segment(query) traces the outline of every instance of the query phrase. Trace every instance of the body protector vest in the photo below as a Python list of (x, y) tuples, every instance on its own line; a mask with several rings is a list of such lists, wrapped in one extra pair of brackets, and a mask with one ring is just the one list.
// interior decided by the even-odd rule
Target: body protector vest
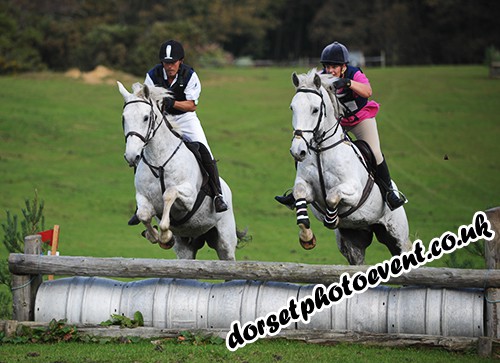
[[(344, 88), (341, 93), (337, 93), (336, 95), (339, 101), (345, 108), (345, 112), (344, 117), (347, 118), (352, 116), (356, 117), (356, 113), (366, 105), (368, 101), (368, 99), (357, 95), (355, 98), (354, 93), (350, 88)], [(345, 77), (352, 80), (354, 75), (357, 71), (362, 71), (359, 67), (347, 66), (346, 72), (344, 76)]]
[[(194, 73), (194, 69), (191, 67), (182, 63), (179, 68), (177, 80), (173, 85), (169, 85), (166, 79), (164, 78), (163, 65), (159, 64), (149, 71), (148, 74), (156, 86), (165, 88), (172, 92), (175, 100), (178, 101), (185, 101), (186, 99), (184, 91), (186, 86)], [(174, 115), (178, 115), (187, 112), (174, 109), (169, 112)]]

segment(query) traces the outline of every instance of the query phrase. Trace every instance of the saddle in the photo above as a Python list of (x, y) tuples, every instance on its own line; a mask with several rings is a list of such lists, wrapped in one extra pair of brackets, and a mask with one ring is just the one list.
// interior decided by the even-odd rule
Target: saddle
[(368, 171), (370, 175), (375, 176), (376, 168), (377, 165), (375, 157), (368, 143), (363, 140), (356, 140), (352, 142), (357, 148), (361, 154), (366, 164), (367, 170)]
[[(202, 154), (206, 154), (210, 155), (205, 145), (200, 142), (198, 142), (183, 140), (186, 146), (192, 153), (195, 157), (200, 168), (200, 170), (203, 176), (202, 188), (208, 184), (209, 178), (209, 174), (207, 170), (204, 165), (203, 158)], [(210, 190), (208, 194), (212, 196), (213, 193)]]

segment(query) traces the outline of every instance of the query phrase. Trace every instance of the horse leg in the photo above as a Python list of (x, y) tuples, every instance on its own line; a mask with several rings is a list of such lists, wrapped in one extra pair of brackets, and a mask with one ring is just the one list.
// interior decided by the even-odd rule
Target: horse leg
[(385, 245), (389, 250), (392, 256), (400, 255), (402, 251), (399, 245), (397, 240), (394, 236), (390, 234), (385, 226), (381, 224), (376, 224), (372, 226), (372, 227), (375, 234), (379, 242)]
[(178, 192), (176, 188), (169, 188), (164, 192), (163, 196), (163, 200), (164, 206), (161, 220), (159, 224), (160, 231), (159, 236), (159, 243), (161, 248), (167, 249), (171, 248), (176, 240), (174, 240), (171, 242), (173, 234), (170, 228), (170, 211), (173, 204), (178, 196)]
[(299, 238), (299, 242), (302, 247), (307, 250), (313, 249), (316, 245), (316, 240), (315, 236), (310, 227), (310, 222), (307, 209), (307, 203), (305, 198), (296, 199), (295, 207), (296, 206), (297, 225), (300, 227)]
[(405, 213), (403, 208), (399, 208), (391, 213), (390, 214), (391, 217), (383, 223), (373, 225), (372, 228), (379, 242), (385, 244), (389, 250), (392, 256), (399, 255), (403, 252), (409, 252), (412, 248), (412, 244), (409, 239), (409, 229)]
[(371, 244), (373, 233), (371, 230), (351, 229), (340, 228), (336, 230), (337, 245), (338, 245), (340, 251), (348, 261), (350, 265), (363, 265), (365, 257), (365, 249)]
[(311, 194), (305, 184), (296, 182), (294, 188), (295, 207), (296, 211), (297, 224), (300, 228), (299, 235), (299, 242), (302, 247), (307, 250), (313, 249), (316, 245), (316, 238), (310, 227), (310, 222), (308, 214), (306, 196)]
[(337, 190), (329, 190), (326, 200), (327, 207), (326, 208), (326, 213), (324, 217), (323, 223), (325, 227), (329, 229), (333, 229), (337, 228), (339, 221), (338, 216), (338, 212), (337, 207), (341, 199), (341, 193)]
[(146, 228), (146, 230), (141, 233), (141, 235), (154, 244), (159, 242), (159, 235), (157, 230), (153, 228), (151, 221), (143, 222)]
[(212, 228), (206, 235), (206, 240), (209, 246), (216, 250), (219, 260), (225, 260), (234, 261), (236, 260), (235, 253), (236, 247), (238, 242), (236, 225), (233, 214), (228, 214), (218, 222), (216, 227)]
[(196, 257), (197, 252), (199, 248), (192, 243), (192, 239), (187, 237), (184, 237), (180, 238), (176, 236), (173, 237), (176, 241), (175, 245), (174, 243), (174, 248), (176, 255), (178, 259), (195, 259)]
[(236, 261), (235, 252), (238, 241), (236, 223), (233, 211), (232, 202), (232, 194), (230, 189), (226, 182), (221, 178), (221, 184), (226, 203), (229, 207), (229, 210), (225, 213), (219, 214), (215, 226), (203, 235), (200, 247), (201, 248), (206, 241), (208, 246), (216, 250), (219, 260)]
[(151, 221), (154, 216), (154, 208), (150, 202), (143, 196), (137, 193), (136, 197), (137, 205), (137, 209), (136, 214), (138, 218), (145, 226), (146, 230), (142, 232), (142, 236), (149, 240), (152, 243), (159, 243), (159, 235), (157, 230), (153, 228)]

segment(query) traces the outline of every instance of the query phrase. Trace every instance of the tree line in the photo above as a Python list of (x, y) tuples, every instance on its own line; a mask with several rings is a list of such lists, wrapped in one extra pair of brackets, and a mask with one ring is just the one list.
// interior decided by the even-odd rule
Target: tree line
[(474, 64), (485, 63), (488, 49), (500, 49), (500, 2), (484, 0), (247, 0), (70, 0), (61, 1), (45, 0), (0, 0), (0, 73), (4, 74), (48, 69), (58, 71), (76, 67), (82, 70), (89, 70), (100, 64), (140, 76), (157, 61), (159, 45), (164, 41), (173, 38), (182, 42), (186, 49), (186, 61), (195, 66), (218, 66), (230, 64), (237, 58), (267, 59), (279, 63), (319, 57), (324, 46), (337, 39), (352, 50), (359, 50), (369, 57), (384, 52), (387, 65)]

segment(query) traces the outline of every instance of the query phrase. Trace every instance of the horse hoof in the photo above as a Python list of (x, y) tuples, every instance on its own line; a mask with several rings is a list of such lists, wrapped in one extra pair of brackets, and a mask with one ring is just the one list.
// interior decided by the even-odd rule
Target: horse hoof
[(150, 236), (150, 235), (147, 230), (145, 230), (141, 232), (141, 236), (148, 240), (150, 243), (155, 244), (159, 242), (159, 240), (154, 236)]
[(166, 249), (166, 250), (170, 249), (174, 246), (175, 242), (173, 239), (165, 243), (160, 242), (158, 243), (159, 245), (162, 249)]
[(299, 238), (299, 242), (300, 244), (305, 250), (309, 250), (313, 249), (316, 245), (316, 238), (314, 234), (313, 233), (313, 237), (308, 241), (305, 241)]

